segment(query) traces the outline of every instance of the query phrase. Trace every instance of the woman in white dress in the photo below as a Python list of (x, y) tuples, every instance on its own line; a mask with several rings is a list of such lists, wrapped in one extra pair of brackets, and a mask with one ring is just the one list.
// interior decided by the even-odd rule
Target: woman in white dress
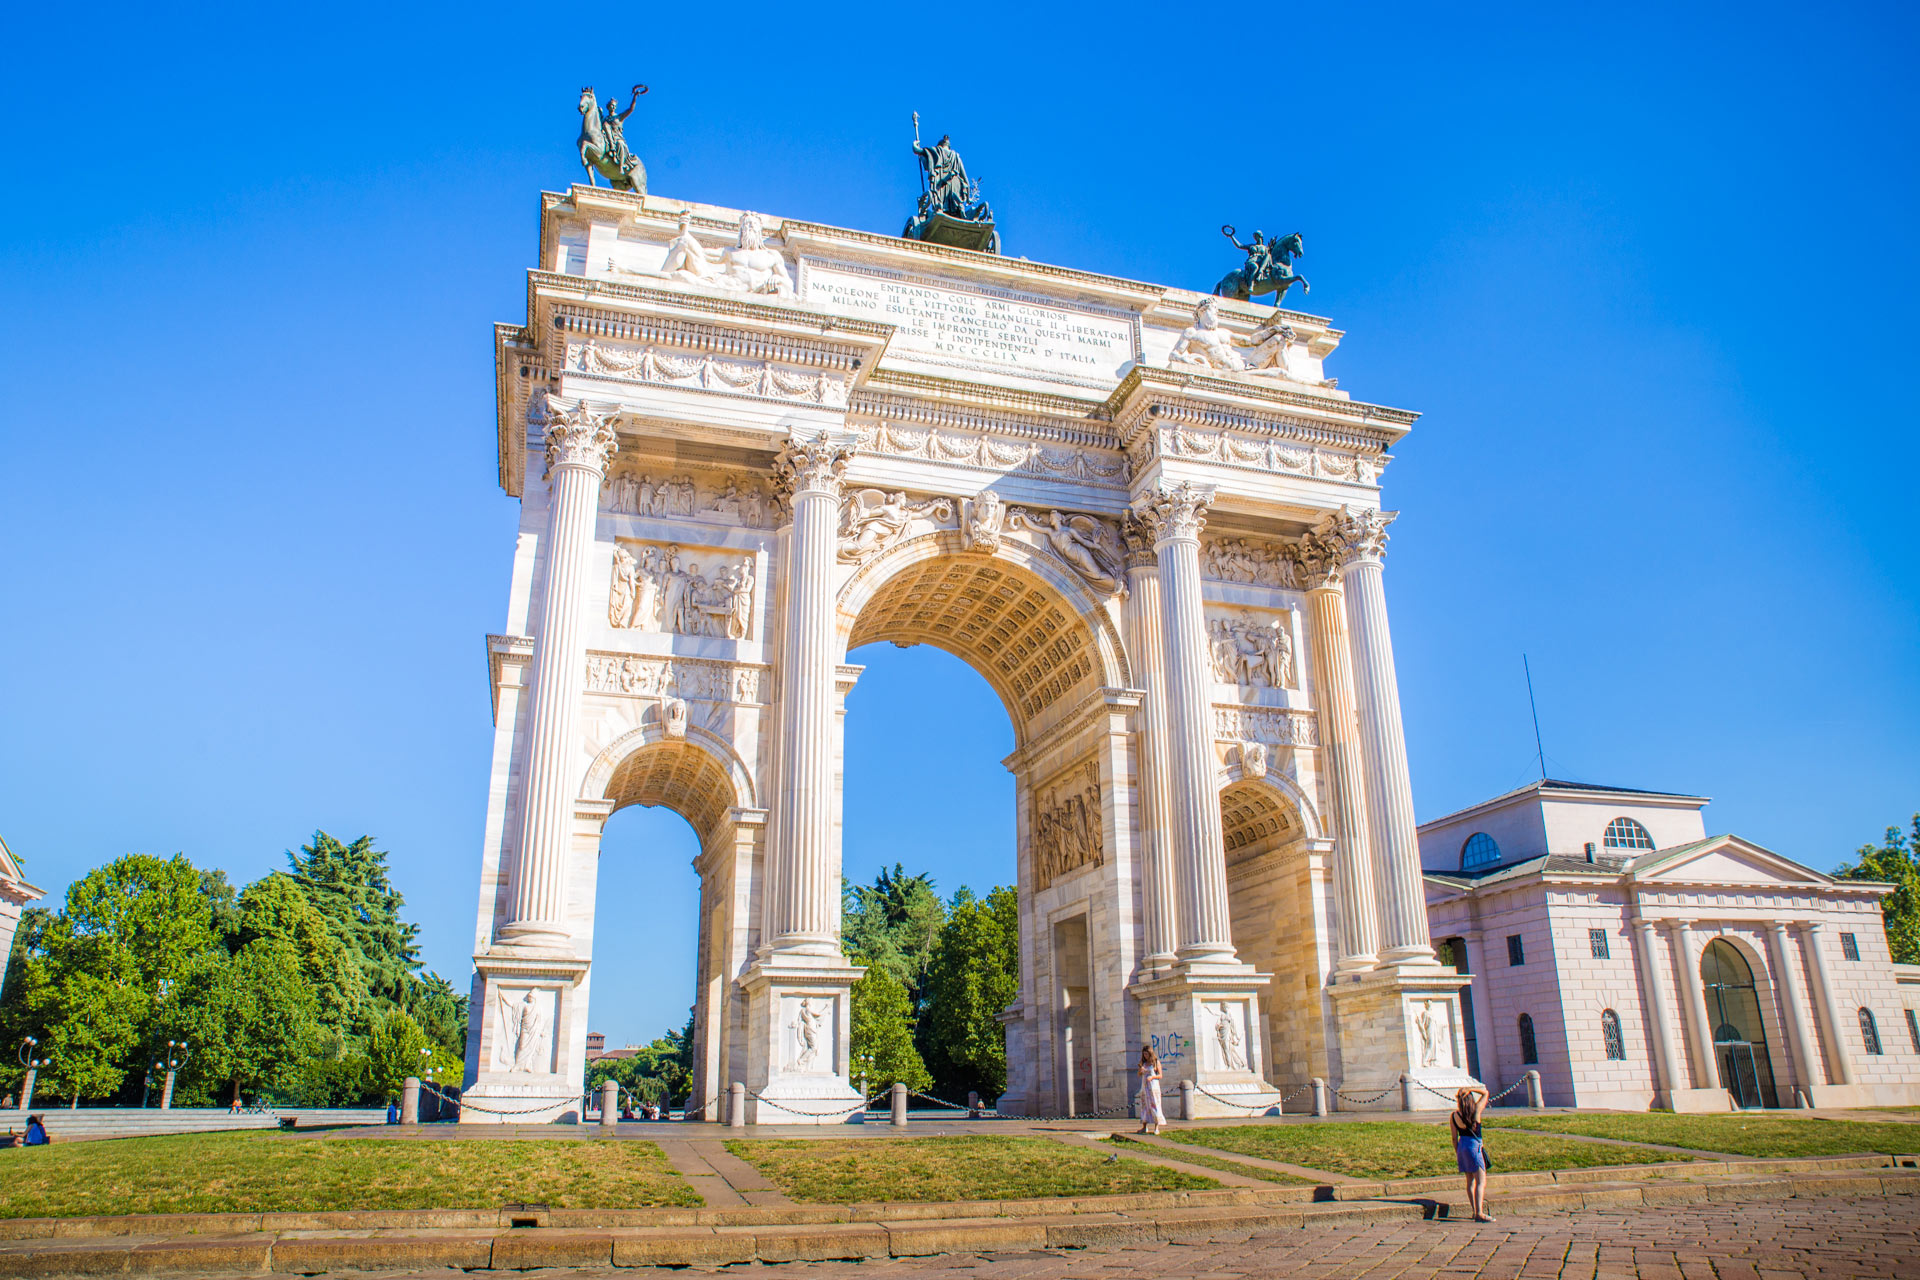
[(1162, 1099), (1162, 1068), (1156, 1053), (1149, 1043), (1142, 1046), (1138, 1068), (1140, 1083), (1138, 1095), (1141, 1126), (1138, 1132), (1144, 1134), (1158, 1134), (1165, 1121)]

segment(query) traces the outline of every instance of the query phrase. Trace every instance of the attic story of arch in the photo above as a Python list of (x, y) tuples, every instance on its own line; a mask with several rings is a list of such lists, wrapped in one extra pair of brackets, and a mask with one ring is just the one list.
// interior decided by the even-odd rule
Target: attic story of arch
[(860, 672), (848, 650), (879, 640), (940, 645), (983, 673), (1014, 723), (1021, 991), (1005, 1012), (1009, 1115), (1124, 1108), (1141, 1044), (1158, 1047), (1171, 1088), (1191, 1080), (1199, 1114), (1256, 1115), (1320, 1076), (1357, 1106), (1398, 1107), (1403, 1072), (1418, 1081), (1416, 1104), (1443, 1108), (1466, 1074), (1457, 975), (1430, 946), (1384, 590), (1380, 474), (1416, 415), (1356, 400), (1324, 374), (1342, 335), (1324, 317), (999, 255), (951, 223), (982, 218), (985, 202), (934, 154), (917, 234), (889, 236), (646, 195), (643, 180), (543, 194), (526, 322), (495, 327), (500, 481), (522, 504), (506, 629), (488, 640), (496, 727), (476, 934), (464, 1121), (561, 1119), (580, 1111), (601, 825), (623, 804), (671, 805), (701, 836), (693, 1115), (719, 1121), (739, 1080), (748, 1122), (844, 1122), (862, 1106), (849, 1075), (849, 963), (839, 945), (841, 723)]

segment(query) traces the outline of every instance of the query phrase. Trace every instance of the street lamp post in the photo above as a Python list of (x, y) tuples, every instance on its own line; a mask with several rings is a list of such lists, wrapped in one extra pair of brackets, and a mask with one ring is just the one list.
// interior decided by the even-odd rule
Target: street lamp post
[(45, 1060), (38, 1058), (36, 1052), (40, 1042), (35, 1037), (25, 1036), (22, 1041), (18, 1051), (19, 1060), (26, 1069), (19, 1108), (23, 1112), (30, 1110), (37, 1074), (38, 1067), (45, 1065)]
[(177, 1071), (185, 1065), (189, 1055), (189, 1046), (187, 1041), (176, 1041), (169, 1039), (167, 1043), (165, 1062), (166, 1072), (160, 1109), (170, 1109), (174, 1091)]
[(143, 1081), (143, 1089), (141, 1109), (147, 1108), (154, 1075), (160, 1068), (160, 1063), (156, 1060), (150, 1064), (145, 1073)]

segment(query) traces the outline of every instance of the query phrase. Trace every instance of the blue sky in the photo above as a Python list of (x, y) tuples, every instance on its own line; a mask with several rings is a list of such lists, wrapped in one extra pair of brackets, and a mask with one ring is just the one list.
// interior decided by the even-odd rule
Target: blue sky
[[(0, 663), (0, 830), (49, 891), (123, 851), (178, 851), (251, 880), (316, 827), (382, 840), (436, 969), (467, 974), (490, 739), (483, 636), (502, 628), (515, 508), (495, 484), (490, 324), (522, 317), (540, 191), (573, 181), (577, 88), (653, 85), (627, 131), (661, 194), (895, 232), (916, 193), (909, 113), (952, 135), (998, 212), (1010, 254), (1202, 289), (1235, 263), (1216, 227), (1304, 232), (1311, 306), (1350, 334), (1329, 368), (1354, 395), (1425, 412), (1386, 476), (1386, 503), (1402, 510), (1387, 572), (1418, 811), (1428, 818), (1527, 780), (1534, 751), (1520, 656), (1530, 654), (1550, 769), (1559, 776), (1711, 794), (1710, 822), (1823, 868), (1920, 807), (1920, 557), (1914, 532), (1915, 12), (1910, 6), (1318, 6), (1281, 11), (1130, 8), (840, 6), (811, 17), (741, 8), (140, 8), (26, 6), (11, 21), (0, 230), (0, 439), (8, 500), (0, 576), (8, 660)], [(1010, 878), (1009, 726), (983, 681), (945, 654), (877, 646), (848, 720), (847, 869), (858, 878), (896, 860), (931, 869), (944, 889)], [(617, 1044), (679, 1020), (691, 995), (692, 836), (674, 816), (630, 810), (610, 823), (602, 895), (647, 902), (651, 924), (602, 948), (592, 1016)]]

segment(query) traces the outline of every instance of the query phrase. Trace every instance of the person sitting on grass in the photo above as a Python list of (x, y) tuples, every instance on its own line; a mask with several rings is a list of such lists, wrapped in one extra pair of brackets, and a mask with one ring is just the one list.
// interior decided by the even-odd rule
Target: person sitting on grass
[(42, 1117), (36, 1114), (28, 1117), (24, 1141), (24, 1145), (30, 1146), (50, 1144), (51, 1140), (44, 1125)]
[(1466, 1186), (1474, 1221), (1490, 1223), (1494, 1220), (1484, 1210), (1488, 1163), (1482, 1139), (1481, 1119), (1488, 1104), (1488, 1095), (1486, 1089), (1476, 1085), (1461, 1088), (1456, 1095), (1456, 1109), (1449, 1115), (1449, 1124), (1456, 1153), (1457, 1169), (1466, 1176)]

